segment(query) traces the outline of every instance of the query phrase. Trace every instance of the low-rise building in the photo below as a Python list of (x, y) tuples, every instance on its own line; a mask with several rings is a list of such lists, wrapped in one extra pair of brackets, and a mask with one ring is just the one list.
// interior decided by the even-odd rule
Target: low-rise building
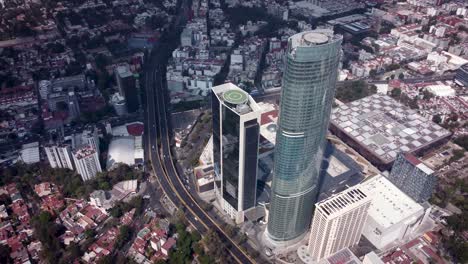
[(410, 236), (419, 226), (423, 220), (425, 213), (424, 208), (400, 190), (385, 177), (380, 174), (358, 185), (362, 190), (371, 197), (372, 202), (368, 212), (368, 217), (363, 232), (364, 237), (370, 241), (377, 249), (383, 249), (394, 242), (402, 241)]

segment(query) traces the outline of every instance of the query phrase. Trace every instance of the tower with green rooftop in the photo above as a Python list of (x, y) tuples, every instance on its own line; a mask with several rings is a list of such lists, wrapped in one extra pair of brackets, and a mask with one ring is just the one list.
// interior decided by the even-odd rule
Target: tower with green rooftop
[(244, 221), (246, 211), (255, 207), (256, 201), (258, 154), (260, 119), (261, 112), (259, 107), (253, 99), (244, 91), (231, 83), (227, 83), (212, 88), (212, 99), (213, 145), (213, 162), (215, 174), (215, 193), (218, 201), (224, 212), (232, 218), (236, 223), (240, 223)]

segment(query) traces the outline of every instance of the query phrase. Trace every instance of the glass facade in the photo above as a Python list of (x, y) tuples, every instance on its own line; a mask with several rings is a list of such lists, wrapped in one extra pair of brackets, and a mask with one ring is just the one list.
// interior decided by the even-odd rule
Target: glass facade
[(244, 195), (243, 200), (243, 208), (246, 209), (253, 207), (256, 203), (256, 187), (257, 177), (258, 157), (258, 153), (259, 133), (260, 127), (256, 119), (255, 120), (251, 120), (244, 123), (245, 146), (244, 153), (245, 157), (244, 166), (244, 174), (243, 191)]
[(240, 116), (224, 105), (222, 107), (222, 164), (223, 198), (234, 208), (238, 210), (239, 175), (239, 134)]
[(280, 113), (276, 138), (274, 176), (272, 186), (272, 194), (267, 231), (270, 238), (276, 241), (288, 241), (297, 238), (306, 233), (311, 223), (313, 209), (318, 193), (319, 172), (335, 88), (341, 53), (341, 37), (328, 30), (322, 30), (296, 34), (289, 39), (281, 96)]
[(220, 160), (220, 150), (221, 146), (220, 141), (220, 104), (217, 97), (215, 93), (211, 93), (212, 97), (211, 96), (212, 112), (212, 120), (213, 142), (213, 160), (215, 175), (215, 187), (219, 194), (221, 187), (221, 179), (219, 178), (220, 174), (221, 167)]
[(397, 157), (392, 167), (391, 172), (388, 178), (394, 185), (418, 203), (423, 203), (429, 200), (432, 195), (437, 182), (437, 177), (432, 170), (411, 154), (400, 153)]
[[(226, 84), (214, 87), (211, 98), (212, 104), (213, 139), (213, 158), (215, 174), (215, 187), (217, 191), (218, 199), (223, 198), (222, 204), (223, 209), (239, 222), (243, 221), (243, 215), (241, 212), (256, 206), (256, 184), (258, 160), (258, 150), (260, 126), (259, 121), (260, 114), (258, 107), (253, 100), (249, 101), (248, 95), (239, 88), (233, 90), (232, 84)], [(234, 104), (230, 103), (224, 99), (228, 98), (231, 100), (235, 99), (238, 94), (244, 96), (248, 100)]]

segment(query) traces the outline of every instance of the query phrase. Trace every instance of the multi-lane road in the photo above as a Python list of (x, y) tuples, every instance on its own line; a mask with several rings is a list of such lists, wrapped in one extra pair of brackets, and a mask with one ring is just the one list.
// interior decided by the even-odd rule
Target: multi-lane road
[(216, 231), (220, 237), (222, 241), (226, 242), (231, 255), (238, 263), (256, 263), (237, 244), (236, 242), (226, 235), (217, 222), (215, 222), (209, 214), (204, 211), (184, 185), (175, 167), (171, 151), (170, 136), (170, 128), (168, 120), (168, 109), (163, 76), (162, 72), (157, 69), (148, 70), (145, 75), (146, 81), (146, 104), (147, 110), (145, 114), (146, 133), (146, 146), (153, 169), (160, 183), (162, 188), (171, 201), (179, 208), (184, 208), (187, 219), (200, 233), (204, 234), (210, 230)]
[[(165, 67), (167, 52), (174, 48), (170, 46), (174, 39), (179, 37), (176, 31), (183, 24), (184, 16), (187, 12), (186, 1), (182, 1), (181, 13), (168, 31), (167, 44), (163, 41), (154, 47), (146, 63), (144, 73), (145, 101), (145, 151), (162, 189), (175, 206), (184, 210), (187, 220), (203, 235), (211, 230), (217, 233), (222, 241), (227, 244), (227, 249), (234, 260), (238, 263), (246, 264), (255, 262), (232, 238), (227, 235), (216, 220), (209, 214), (203, 210), (198, 202), (186, 188), (181, 178), (176, 169), (171, 150), (171, 129), (169, 119), (170, 114), (165, 84)], [(247, 248), (251, 249), (250, 245), (246, 245)]]

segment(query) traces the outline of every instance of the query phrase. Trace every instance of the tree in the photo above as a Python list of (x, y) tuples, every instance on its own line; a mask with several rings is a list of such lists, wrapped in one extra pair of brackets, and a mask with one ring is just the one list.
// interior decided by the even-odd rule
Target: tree
[(401, 96), (402, 92), (400, 88), (394, 88), (391, 92), (391, 97), (395, 98), (399, 98)]
[(49, 212), (45, 211), (41, 211), (38, 215), (34, 216), (31, 222), (34, 229), (34, 234), (37, 239), (42, 242), (43, 248), (41, 254), (43, 259), (50, 263), (54, 262), (55, 260), (59, 258), (61, 254), (60, 249), (60, 243), (58, 239), (59, 233), (59, 229), (57, 225), (54, 221), (52, 216)]
[(441, 116), (438, 114), (437, 114), (432, 117), (432, 121), (438, 124), (440, 124), (442, 121)]
[(375, 69), (371, 69), (369, 72), (369, 76), (372, 78), (376, 76), (377, 75), (377, 71)]
[(463, 135), (459, 137), (455, 139), (454, 138), (454, 142), (458, 145), (462, 147), (467, 151), (468, 151), (468, 135)]
[(457, 161), (458, 160), (462, 158), (463, 156), (464, 158), (465, 150), (463, 149), (457, 149), (452, 152), (453, 155), (452, 156), (449, 160), (449, 162)]
[(85, 232), (86, 237), (88, 238), (92, 238), (96, 235), (96, 231), (93, 229), (87, 229)]
[(10, 256), (11, 250), (9, 246), (0, 244), (0, 259), (2, 259), (3, 263), (8, 264), (14, 263)]
[(360, 99), (364, 97), (368, 96), (376, 92), (376, 90), (365, 81), (361, 80), (357, 81), (347, 81), (337, 85), (336, 93), (335, 97), (339, 100), (343, 102), (349, 102)]
[(141, 215), (139, 214), (143, 213), (143, 202), (144, 202), (142, 197), (140, 196), (136, 196), (129, 201), (129, 205), (133, 208), (135, 208), (135, 215)]
[(402, 80), (403, 78), (404, 80), (405, 75), (402, 73), (401, 72), (398, 76), (398, 79)]
[(126, 225), (122, 225), (124, 226), (120, 227), (119, 234), (117, 237), (115, 245), (115, 249), (119, 250), (120, 249), (129, 241), (132, 235), (132, 231), (133, 231), (130, 226)]

